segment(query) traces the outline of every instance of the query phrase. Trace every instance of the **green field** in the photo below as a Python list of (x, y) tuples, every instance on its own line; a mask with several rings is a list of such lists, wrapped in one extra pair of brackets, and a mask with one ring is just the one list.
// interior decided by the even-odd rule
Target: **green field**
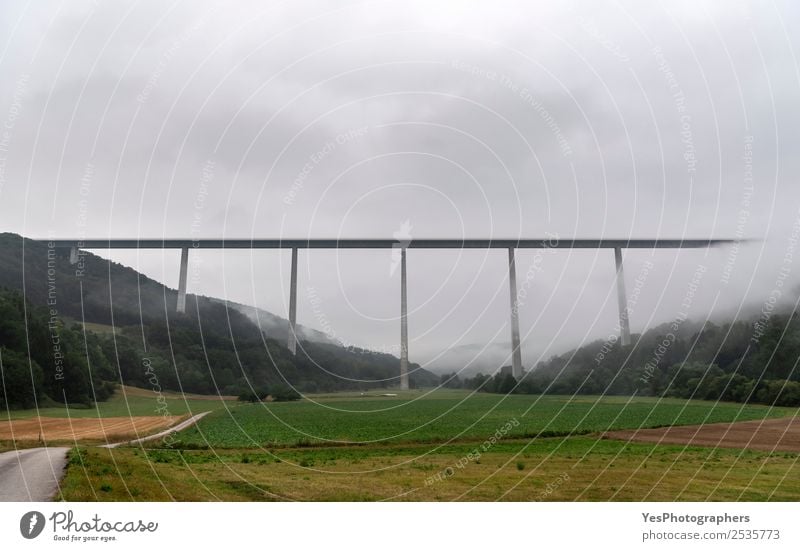
[(66, 418), (150, 416), (167, 414), (180, 416), (190, 413), (196, 413), (224, 408), (231, 405), (235, 406), (237, 402), (209, 396), (184, 395), (168, 392), (161, 393), (132, 387), (120, 387), (110, 399), (104, 402), (98, 402), (94, 408), (56, 406), (42, 407), (38, 409), (14, 410), (3, 412), (0, 420), (24, 419), (36, 416)]
[(297, 402), (242, 404), (216, 411), (205, 418), (196, 426), (181, 433), (177, 446), (224, 448), (266, 447), (294, 445), (318, 445), (417, 442), (446, 442), (454, 440), (479, 440), (489, 437), (508, 423), (513, 425), (504, 437), (563, 436), (617, 429), (751, 420), (795, 414), (796, 408), (770, 408), (766, 406), (673, 399), (581, 396), (580, 397), (476, 394), (460, 391), (442, 391), (426, 394), (421, 391), (404, 393), (396, 397), (360, 396), (355, 395), (318, 397)]
[(420, 444), (260, 450), (145, 450), (133, 448), (106, 449), (90, 448), (74, 452), (63, 483), (61, 498), (70, 501), (249, 501), (253, 500), (348, 501), (404, 500), (409, 501), (483, 501), (506, 500), (535, 501), (713, 501), (764, 500), (796, 501), (800, 495), (800, 465), (797, 454), (631, 443), (582, 436), (500, 442), (474, 460), (463, 461), (477, 445), (463, 443), (443, 445)]

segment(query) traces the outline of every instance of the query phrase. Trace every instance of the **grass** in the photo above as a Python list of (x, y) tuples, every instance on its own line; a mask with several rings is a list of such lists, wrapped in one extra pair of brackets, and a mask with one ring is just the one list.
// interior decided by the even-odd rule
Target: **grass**
[(35, 440), (23, 440), (19, 441), (7, 440), (0, 440), (0, 453), (38, 447), (42, 447), (41, 443)]
[(604, 397), (580, 397), (473, 394), (454, 390), (427, 394), (411, 392), (395, 397), (356, 396), (314, 397), (320, 401), (305, 400), (300, 402), (244, 404), (235, 405), (228, 410), (219, 409), (206, 417), (196, 426), (181, 433), (176, 447), (234, 448), (358, 443), (447, 442), (453, 440), (482, 440), (500, 431), (507, 437), (574, 435), (616, 429), (752, 420), (794, 414), (796, 408), (770, 408), (766, 406), (650, 398)]
[(123, 386), (107, 401), (97, 403), (95, 408), (58, 406), (52, 407), (44, 407), (39, 409), (11, 410), (0, 414), (0, 420), (21, 419), (37, 416), (64, 418), (68, 417), (79, 418), (146, 416), (163, 415), (165, 406), (167, 414), (180, 416), (189, 413), (196, 413), (223, 408), (227, 405), (234, 405), (236, 403), (216, 397), (195, 395), (182, 395), (177, 393), (163, 392), (160, 396), (155, 392), (148, 390)]
[(566, 438), (501, 441), (476, 457), (465, 459), (477, 449), (475, 444), (462, 443), (440, 446), (413, 444), (350, 446), (335, 448), (280, 448), (262, 451), (249, 449), (203, 450), (82, 449), (80, 454), (73, 450), (61, 491), (62, 498), (69, 501), (172, 501), (328, 500), (347, 501), (396, 500), (431, 501), (461, 500), (470, 501), (510, 500), (541, 501), (677, 501), (796, 500), (800, 493), (800, 463), (796, 454), (627, 443), (583, 436)]

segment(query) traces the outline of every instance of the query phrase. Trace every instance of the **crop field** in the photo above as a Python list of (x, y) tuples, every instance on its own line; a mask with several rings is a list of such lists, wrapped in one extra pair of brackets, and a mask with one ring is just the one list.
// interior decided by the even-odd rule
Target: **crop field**
[(238, 448), (307, 445), (425, 443), (483, 439), (501, 431), (504, 438), (540, 436), (568, 436), (612, 430), (753, 420), (794, 415), (797, 408), (771, 408), (767, 406), (668, 399), (583, 396), (579, 397), (475, 394), (458, 391), (444, 391), (426, 394), (410, 392), (395, 397), (359, 396), (313, 398), (297, 402), (240, 404), (213, 412), (193, 427), (181, 433), (175, 446), (182, 447)]
[(181, 418), (174, 416), (152, 416), (142, 417), (133, 416), (127, 417), (92, 418), (78, 418), (72, 419), (48, 417), (49, 418), (36, 417), (11, 421), (0, 421), (0, 441), (13, 441), (17, 443), (25, 441), (35, 441), (41, 445), (45, 443), (71, 442), (93, 440), (103, 443), (133, 439), (165, 429), (177, 423)]

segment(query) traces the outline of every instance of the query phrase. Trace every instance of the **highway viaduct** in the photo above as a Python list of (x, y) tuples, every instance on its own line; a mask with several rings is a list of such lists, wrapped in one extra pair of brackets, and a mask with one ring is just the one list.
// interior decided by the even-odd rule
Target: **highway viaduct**
[(37, 240), (55, 247), (70, 249), (70, 262), (77, 262), (79, 249), (177, 249), (181, 251), (178, 293), (176, 308), (178, 312), (185, 312), (187, 284), (188, 258), (190, 249), (291, 249), (291, 263), (289, 309), (289, 335), (287, 345), (292, 354), (296, 354), (297, 263), (299, 250), (324, 249), (399, 249), (400, 255), (400, 385), (402, 389), (408, 389), (408, 337), (406, 249), (506, 249), (508, 253), (512, 373), (518, 381), (523, 375), (519, 326), (515, 258), (515, 250), (520, 249), (613, 249), (615, 262), (621, 345), (630, 345), (630, 333), (622, 254), (622, 249), (661, 249), (706, 248), (734, 242), (727, 239), (558, 239), (549, 237), (542, 239), (415, 239), (411, 240), (381, 239), (98, 239), (57, 239)]

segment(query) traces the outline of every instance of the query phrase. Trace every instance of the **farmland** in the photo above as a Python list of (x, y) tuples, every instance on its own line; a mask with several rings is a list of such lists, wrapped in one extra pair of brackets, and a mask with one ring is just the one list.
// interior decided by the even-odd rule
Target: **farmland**
[(169, 416), (161, 416), (133, 417), (93, 418), (72, 418), (36, 417), (12, 421), (0, 421), (0, 442), (13, 440), (19, 443), (25, 441), (37, 441), (41, 445), (47, 443), (86, 441), (96, 441), (102, 443), (133, 439), (168, 428), (179, 421), (179, 417)]
[(505, 500), (546, 501), (679, 501), (796, 500), (800, 493), (800, 465), (797, 454), (631, 443), (582, 436), (500, 442), (473, 460), (463, 461), (476, 448), (476, 444), (361, 446), (322, 448), (200, 450), (84, 449), (74, 452), (62, 488), (63, 500), (131, 501), (210, 500), (241, 501), (259, 500), (348, 501), (403, 500), (422, 501), (482, 501)]
[(97, 403), (95, 407), (77, 407), (53, 406), (22, 410), (7, 410), (0, 418), (0, 452), (39, 445), (45, 440), (49, 445), (73, 444), (77, 441), (89, 440), (99, 442), (119, 441), (139, 437), (166, 427), (189, 415), (237, 405), (235, 401), (207, 396), (183, 395), (166, 392), (160, 394), (153, 391), (131, 387), (120, 387), (109, 400)]
[(797, 414), (797, 409), (672, 399), (471, 394), (463, 391), (411, 391), (388, 395), (355, 393), (312, 396), (298, 402), (244, 403), (218, 402), (213, 412), (172, 439), (110, 450), (83, 446), (73, 449), (61, 492), (63, 500), (430, 500), (624, 500), (795, 500), (800, 494), (798, 453), (605, 439), (604, 431), (678, 425), (718, 423), (773, 418), (782, 422)]
[(109, 400), (96, 403), (94, 408), (57, 405), (49, 405), (38, 409), (10, 410), (4, 412), (2, 418), (8, 420), (25, 419), (38, 416), (60, 418), (96, 418), (142, 416), (165, 415), (179, 416), (222, 408), (235, 403), (215, 396), (185, 395), (168, 392), (158, 393), (154, 391), (132, 387), (121, 386)]
[(178, 445), (232, 448), (308, 445), (362, 444), (416, 442), (442, 442), (484, 439), (511, 422), (505, 437), (556, 436), (575, 435), (609, 430), (751, 420), (792, 415), (797, 409), (673, 399), (606, 397), (582, 397), (472, 394), (459, 391), (440, 391), (430, 394), (409, 392), (396, 397), (354, 396), (319, 397), (295, 403), (270, 403), (242, 404), (210, 414), (197, 425), (181, 433)]

